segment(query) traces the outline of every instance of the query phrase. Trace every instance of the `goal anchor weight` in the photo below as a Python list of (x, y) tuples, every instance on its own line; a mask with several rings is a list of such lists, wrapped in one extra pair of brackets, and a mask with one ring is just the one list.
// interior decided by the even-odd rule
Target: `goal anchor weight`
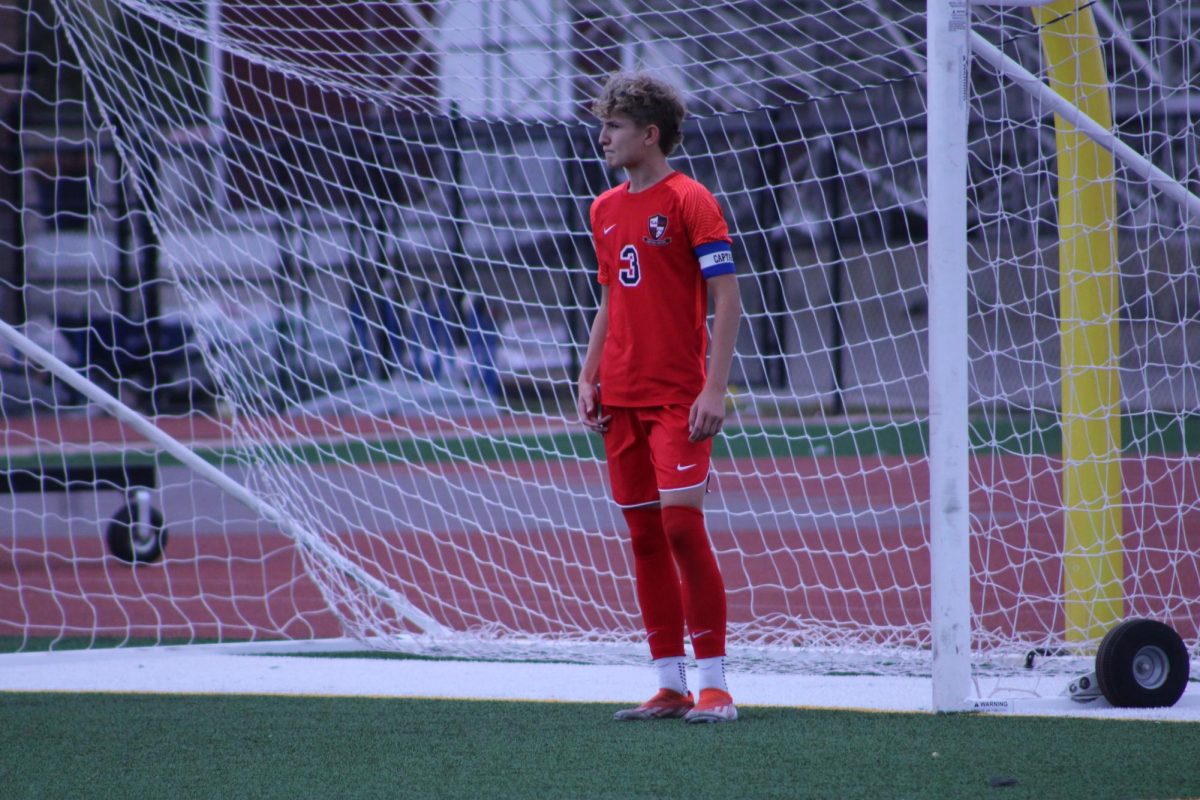
[(1096, 656), (1096, 670), (1072, 681), (1067, 688), (1067, 695), (1077, 702), (1088, 703), (1102, 696), (1114, 707), (1150, 708), (1172, 706), (1180, 699), (1189, 680), (1190, 666), (1187, 649), (1180, 635), (1167, 624), (1147, 619), (1130, 619), (1111, 629), (1102, 640)]
[(150, 493), (143, 489), (129, 492), (127, 503), (117, 510), (109, 524), (106, 533), (106, 540), (110, 553), (119, 560), (128, 563), (152, 563), (160, 559), (166, 546), (168, 535), (163, 516), (159, 510), (151, 505)]

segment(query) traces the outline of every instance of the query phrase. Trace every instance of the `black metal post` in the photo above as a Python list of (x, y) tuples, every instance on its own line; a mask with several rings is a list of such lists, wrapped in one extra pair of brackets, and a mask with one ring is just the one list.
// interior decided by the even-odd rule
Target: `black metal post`
[[(786, 240), (781, 228), (779, 188), (771, 183), (782, 173), (785, 161), (782, 148), (770, 135), (776, 128), (778, 111), (771, 111), (767, 117), (767, 125), (755, 125), (752, 131), (755, 147), (760, 155), (760, 173), (761, 183), (756, 193), (755, 214), (761, 235), (756, 236), (751, 251), (752, 262), (759, 275), (758, 281), (763, 302), (763, 314), (759, 322), (758, 338), (765, 382), (772, 388), (786, 387), (789, 382), (787, 363), (787, 322), (786, 293), (780, 266), (783, 257)], [(779, 232), (773, 240), (770, 232), (774, 230)]]
[[(28, 308), (26, 299), (27, 283), (27, 257), (23, 214), (25, 206), (25, 170), (22, 162), (23, 144), (20, 127), (30, 74), (37, 66), (29, 53), (29, 27), (23, 24), (18, 34), (15, 59), (0, 63), (0, 75), (9, 74), (18, 76), (15, 96), (4, 114), (3, 125), (10, 141), (0, 142), (0, 163), (4, 170), (0, 180), (10, 191), (0, 194), (11, 221), (7, 241), (10, 263), (7, 273), (8, 291), (0, 301), (0, 313), (11, 325), (20, 326), (27, 322)], [(13, 3), (13, 8), (19, 19), (25, 19), (30, 12), (31, 4), (27, 2)]]
[(10, 220), (6, 246), (7, 256), (10, 260), (6, 283), (8, 291), (0, 311), (5, 319), (15, 326), (22, 326), (27, 320), (27, 305), (26, 300), (27, 276), (26, 248), (23, 215), (25, 200), (25, 174), (21, 158), (22, 148), (21, 136), (17, 126), (20, 119), (24, 93), (23, 88), (5, 115), (4, 128), (11, 133), (8, 141), (0, 145), (0, 162), (4, 167), (4, 174), (0, 178), (9, 189), (3, 205)]
[(588, 199), (588, 188), (586, 176), (580, 158), (581, 142), (576, 141), (578, 127), (565, 125), (562, 130), (562, 154), (567, 192), (562, 202), (562, 211), (564, 252), (578, 256), (573, 264), (564, 264), (563, 293), (564, 319), (572, 345), (570, 349), (570, 378), (574, 379), (578, 375), (581, 365), (579, 345), (586, 341), (589, 323), (582, 311), (580, 294), (577, 282), (581, 273), (586, 275), (586, 270), (574, 268), (584, 266), (590, 247), (580, 246), (576, 235), (583, 236), (588, 232), (589, 222), (582, 213), (581, 204)]
[(841, 249), (840, 234), (841, 227), (839, 218), (842, 214), (844, 185), (839, 174), (836, 142), (831, 139), (829, 149), (822, 161), (824, 165), (822, 180), (822, 188), (830, 218), (825, 233), (824, 251), (827, 263), (827, 278), (830, 290), (830, 320), (829, 343), (832, 378), (831, 397), (826, 410), (828, 414), (837, 415), (844, 413), (845, 407), (843, 391), (845, 339), (842, 316), (844, 257)]
[(134, 178), (132, 164), (125, 163), (125, 174), (117, 184), (117, 222), (116, 235), (117, 259), (118, 311), (123, 319), (133, 319), (133, 293), (136, 287), (136, 279), (133, 266), (134, 256), (132, 214), (130, 199), (133, 190), (130, 185)]
[(465, 257), (464, 237), (462, 232), (465, 203), (462, 190), (463, 180), (463, 163), (461, 143), (467, 126), (458, 109), (457, 103), (452, 102), (450, 109), (450, 133), (453, 140), (448, 167), (450, 178), (451, 194), (449, 199), (452, 230), (451, 249), (451, 265), (452, 274), (443, 277), (458, 296), (454, 297), (456, 304), (461, 301), (461, 294), (464, 286), (463, 277)]
[[(140, 296), (143, 313), (143, 320), (147, 327), (147, 334), (152, 342), (157, 338), (154, 334), (160, 324), (161, 310), (161, 286), (160, 277), (161, 243), (155, 223), (156, 218), (161, 222), (158, 206), (160, 161), (157, 148), (150, 144), (145, 151), (145, 170), (142, 176), (141, 213), (138, 217), (140, 253), (138, 272)], [(146, 136), (153, 135), (146, 131)]]

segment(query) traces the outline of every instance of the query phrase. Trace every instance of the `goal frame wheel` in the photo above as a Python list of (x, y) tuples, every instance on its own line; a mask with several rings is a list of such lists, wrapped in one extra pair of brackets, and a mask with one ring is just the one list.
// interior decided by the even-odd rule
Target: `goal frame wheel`
[(1180, 635), (1168, 625), (1151, 619), (1129, 619), (1109, 631), (1102, 640), (1096, 656), (1096, 676), (1103, 695), (1113, 707), (1147, 708), (1173, 706), (1182, 695), (1189, 680), (1190, 665), (1187, 649)]
[[(139, 498), (136, 492), (130, 494), (127, 502), (115, 512), (109, 523), (106, 533), (106, 542), (109, 552), (119, 560), (129, 564), (140, 563), (154, 563), (162, 558), (168, 539), (168, 533), (162, 513), (149, 503), (148, 498)], [(140, 511), (144, 504), (146, 511), (146, 521), (141, 521)]]

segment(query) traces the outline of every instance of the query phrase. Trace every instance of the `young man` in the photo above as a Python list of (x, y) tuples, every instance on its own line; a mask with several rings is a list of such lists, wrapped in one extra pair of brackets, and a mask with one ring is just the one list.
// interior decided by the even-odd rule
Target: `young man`
[[(628, 524), (634, 557), (637, 594), (660, 691), (640, 706), (616, 713), (616, 720), (638, 720), (683, 717), (690, 722), (730, 722), (738, 716), (724, 676), (726, 605), (724, 585), (705, 528), (702, 507), (707, 484), (712, 438), (723, 425), (727, 384), (741, 308), (727, 225), (715, 198), (701, 184), (669, 167), (668, 157), (680, 141), (685, 108), (673, 87), (643, 74), (612, 76), (592, 108), (602, 123), (599, 144), (609, 167), (624, 169), (629, 180), (597, 197), (590, 210), (602, 294), (579, 379), (577, 404), (581, 420), (590, 430), (603, 434), (612, 493)], [(694, 703), (688, 688), (684, 660), (685, 621), (699, 669), (699, 696)], [(710, 293), (714, 300), (714, 320), (710, 352), (707, 325)]]

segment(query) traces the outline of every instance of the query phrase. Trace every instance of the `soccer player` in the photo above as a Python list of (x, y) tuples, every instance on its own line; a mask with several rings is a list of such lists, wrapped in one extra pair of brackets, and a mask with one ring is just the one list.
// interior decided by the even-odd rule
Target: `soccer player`
[[(600, 300), (579, 379), (577, 402), (581, 422), (603, 436), (612, 494), (628, 525), (634, 558), (637, 596), (660, 690), (641, 706), (616, 712), (616, 720), (640, 720), (684, 717), (689, 723), (734, 721), (738, 716), (724, 676), (726, 605), (724, 584), (706, 532), (703, 511), (713, 437), (723, 426), (727, 385), (741, 309), (728, 228), (715, 198), (703, 185), (669, 166), (668, 157), (680, 142), (685, 108), (675, 88), (646, 74), (614, 74), (591, 109), (603, 124), (598, 140), (608, 167), (623, 169), (629, 180), (601, 194), (591, 205), (591, 225), (599, 266)], [(698, 666), (699, 694), (694, 703), (687, 686), (684, 643), (685, 621)], [(710, 350), (707, 323), (710, 294), (715, 302)]]

